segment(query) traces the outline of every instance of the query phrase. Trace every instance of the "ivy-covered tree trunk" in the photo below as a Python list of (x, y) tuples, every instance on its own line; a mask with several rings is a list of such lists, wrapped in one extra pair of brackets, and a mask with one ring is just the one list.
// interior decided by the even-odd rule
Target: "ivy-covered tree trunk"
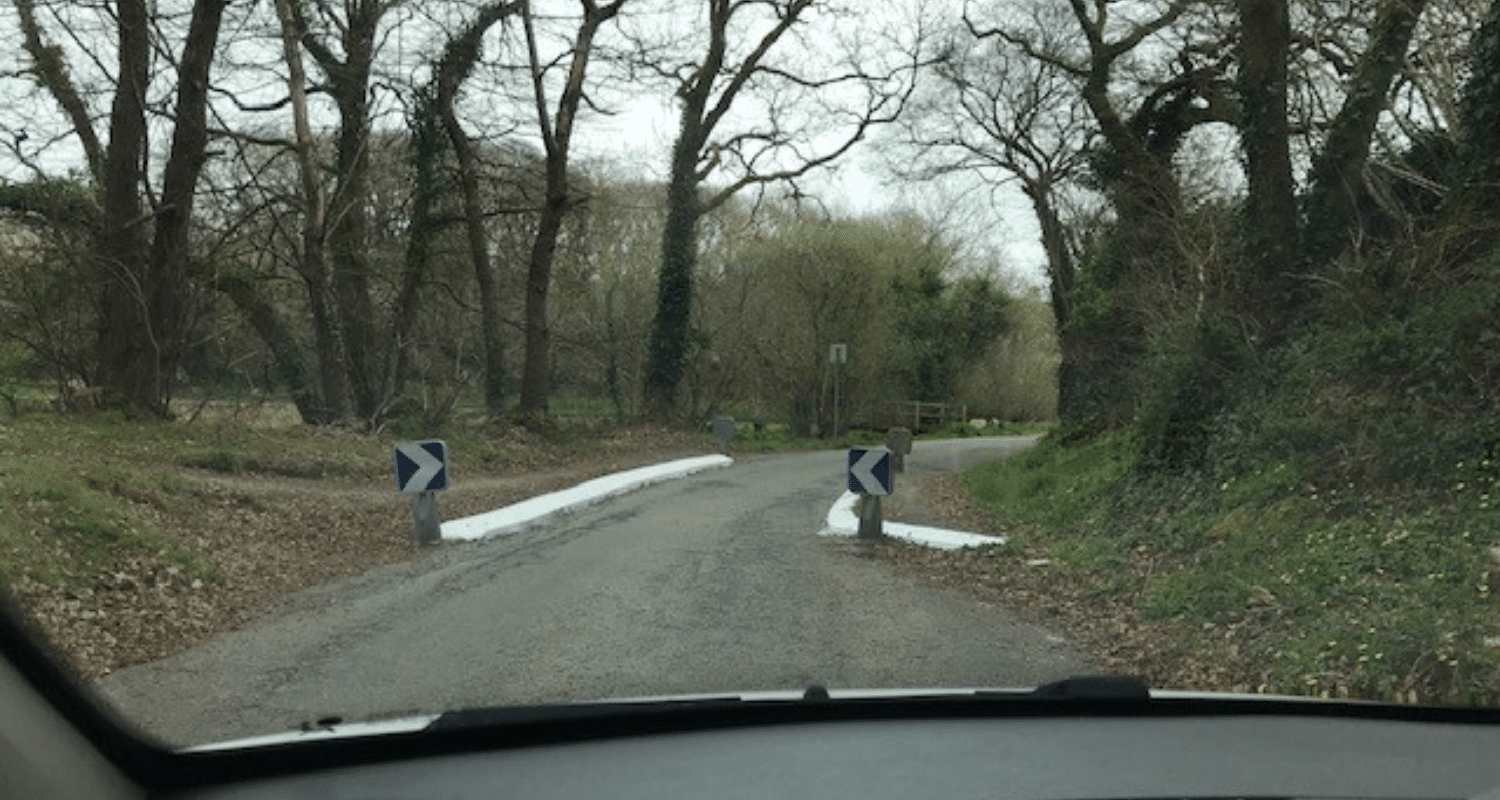
[(1470, 75), (1461, 95), (1459, 110), (1459, 140), (1463, 168), (1457, 171), (1460, 183), (1453, 187), (1456, 203), (1494, 223), (1500, 214), (1500, 0), (1490, 4), (1486, 17), (1470, 43)]
[(1047, 260), (1051, 306), (1057, 330), (1062, 331), (1071, 319), (1076, 288), (1076, 265), (1067, 239), (1066, 228), (1053, 202), (1051, 185), (1045, 182), (1026, 183), (1023, 190), (1031, 200), (1041, 231), (1042, 244)]
[(370, 277), (368, 204), (369, 134), (368, 82), (373, 54), (374, 31), (353, 28), (344, 38), (349, 60), (334, 69), (339, 125), (336, 146), (336, 167), (339, 183), (329, 212), (330, 228), (328, 236), (332, 290), (356, 415), (364, 422), (373, 421), (381, 405), (376, 339), (377, 324), (369, 286)]
[(673, 169), (667, 192), (667, 216), (663, 234), (655, 318), (651, 329), (645, 376), (645, 402), (647, 415), (654, 419), (668, 420), (676, 413), (678, 388), (682, 380), (687, 355), (697, 249), (697, 228), (702, 212), (697, 193), (697, 181), (694, 174), (697, 145), (680, 139), (674, 148)]
[(1427, 0), (1383, 0), (1379, 5), (1367, 45), (1346, 85), (1345, 99), (1312, 166), (1309, 189), (1304, 204), (1304, 233), (1302, 246), (1306, 269), (1315, 271), (1339, 255), (1353, 240), (1361, 206), (1367, 200), (1363, 175), (1379, 115), (1387, 107), (1390, 88), (1406, 59), (1407, 48)]
[(479, 58), (479, 45), (483, 34), (502, 19), (520, 9), (520, 2), (496, 2), (486, 6), (464, 32), (450, 41), (438, 66), (437, 108), (447, 139), (456, 159), (467, 245), (474, 274), (480, 310), (480, 337), (483, 361), (482, 380), (486, 411), (493, 418), (503, 413), (505, 402), (505, 366), (501, 326), (500, 301), (488, 242), (487, 225), (480, 187), (480, 167), (473, 143), (457, 117), (455, 103), (457, 92)]
[[(323, 274), (303, 275), (316, 302), (326, 299), (325, 312), (335, 323), (338, 351), (322, 351), (324, 335), (320, 331), (320, 353), (342, 360), (355, 414), (366, 424), (373, 422), (383, 404), (377, 321), (370, 286), (368, 187), (370, 163), (370, 87), (375, 50), (382, 18), (393, 6), (384, 0), (350, 0), (342, 5), (345, 18), (336, 23), (339, 52), (310, 31), (306, 3), (293, 0), (284, 9), (298, 42), (312, 55), (326, 78), (324, 86), (337, 108), (339, 123), (335, 141), (335, 174), (338, 179), (324, 216), (327, 231), (319, 231), (319, 253), (326, 253), (326, 270)], [(319, 4), (316, 9), (329, 13), (335, 6)], [(324, 398), (333, 407), (334, 396)]]
[(1298, 262), (1298, 223), (1290, 151), (1290, 135), (1287, 108), (1288, 73), (1287, 56), (1292, 36), (1287, 0), (1240, 0), (1239, 93), (1242, 117), (1240, 136), (1245, 155), (1248, 186), (1240, 243), (1243, 260), (1250, 270), (1243, 283), (1249, 288), (1251, 315), (1273, 339), (1278, 338), (1286, 313), (1294, 304), (1294, 278)]

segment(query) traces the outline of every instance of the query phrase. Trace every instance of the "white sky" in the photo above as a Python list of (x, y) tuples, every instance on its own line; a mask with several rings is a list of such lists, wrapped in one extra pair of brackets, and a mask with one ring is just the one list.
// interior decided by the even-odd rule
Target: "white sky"
[[(952, 177), (930, 184), (887, 185), (891, 179), (880, 154), (878, 133), (855, 147), (842, 161), (799, 182), (806, 191), (815, 193), (835, 214), (872, 215), (898, 210), (911, 210), (930, 218), (943, 220), (979, 249), (997, 252), (1003, 268), (1030, 285), (1045, 286), (1045, 256), (1040, 243), (1040, 233), (1027, 200), (1014, 187), (1002, 187), (993, 195), (986, 187), (962, 186), (962, 178)], [(610, 164), (627, 175), (664, 179), (676, 124), (675, 109), (655, 98), (643, 99), (609, 117), (593, 115), (580, 119), (575, 146), (576, 158)]]

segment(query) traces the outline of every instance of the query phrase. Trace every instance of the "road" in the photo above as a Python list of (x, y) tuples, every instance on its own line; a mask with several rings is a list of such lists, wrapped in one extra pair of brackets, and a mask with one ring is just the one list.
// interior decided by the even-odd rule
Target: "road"
[[(745, 457), (733, 466), (652, 487), (575, 512), (551, 524), (481, 542), (442, 546), (416, 560), (297, 594), (256, 622), (183, 653), (105, 677), (100, 688), (131, 718), (170, 743), (198, 743), (278, 731), (329, 715), (354, 720), (469, 707), (686, 693), (801, 688), (817, 683), (836, 688), (1024, 686), (1088, 669), (1088, 658), (1058, 635), (958, 593), (891, 574), (887, 566), (862, 555), (860, 542), (814, 535), (844, 484), (842, 451)], [(916, 445), (910, 467), (931, 470), (1002, 457), (1027, 445), (1028, 439), (988, 439)]]

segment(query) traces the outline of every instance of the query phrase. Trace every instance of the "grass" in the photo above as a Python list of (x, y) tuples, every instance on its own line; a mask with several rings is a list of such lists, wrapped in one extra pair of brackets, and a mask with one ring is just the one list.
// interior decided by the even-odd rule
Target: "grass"
[(138, 426), (99, 422), (79, 423), (40, 416), (12, 422), (0, 430), (0, 561), (0, 583), (8, 584), (23, 574), (50, 586), (85, 587), (105, 568), (129, 553), (155, 553), (195, 577), (209, 582), (216, 577), (215, 567), (154, 526), (146, 509), (187, 501), (181, 479), (169, 473), (131, 468), (166, 446), (160, 425)]
[[(194, 552), (194, 548), (152, 522), (196, 502), (201, 470), (222, 475), (271, 477), (292, 480), (333, 480), (373, 486), (392, 486), (392, 448), (397, 441), (412, 437), (396, 431), (372, 436), (344, 430), (282, 425), (249, 425), (236, 415), (220, 416), (204, 412), (190, 422), (132, 421), (107, 413), (76, 415), (33, 413), (0, 422), (0, 590), (24, 576), (52, 587), (86, 589), (114, 565), (139, 555), (162, 559), (194, 578), (212, 582), (217, 567)], [(601, 440), (620, 433), (628, 441), (654, 434), (605, 424), (559, 422), (537, 433), (479, 423), (453, 426), (443, 434), (460, 475), (538, 470), (598, 455)], [(237, 495), (248, 508), (265, 503), (250, 487)]]
[(1101, 592), (1131, 599), (1142, 619), (1158, 624), (1183, 652), (1215, 653), (1231, 640), (1241, 661), (1238, 687), (1267, 692), (1394, 701), (1492, 705), (1500, 701), (1500, 533), (1493, 499), (1500, 498), (1500, 468), (1487, 462), (1455, 465), (1463, 478), (1439, 495), (1399, 487), (1319, 486), (1287, 464), (1270, 464), (1233, 479), (1187, 474), (1158, 474), (1141, 469), (1132, 435), (1119, 433), (1078, 447), (1063, 447), (1050, 440), (1017, 459), (972, 470), (966, 478), (975, 499), (1022, 539)]
[[(217, 567), (152, 522), (159, 511), (168, 516), (182, 504), (195, 502), (193, 470), (237, 475), (250, 473), (298, 479), (390, 480), (392, 438), (296, 427), (263, 428), (205, 422), (122, 421), (110, 415), (63, 416), (50, 414), (30, 414), (0, 424), (0, 589), (24, 575), (51, 587), (88, 588), (101, 572), (134, 555), (158, 556), (198, 580), (214, 581)], [(467, 458), (504, 462), (508, 449), (479, 430), (458, 432), (455, 437)]]

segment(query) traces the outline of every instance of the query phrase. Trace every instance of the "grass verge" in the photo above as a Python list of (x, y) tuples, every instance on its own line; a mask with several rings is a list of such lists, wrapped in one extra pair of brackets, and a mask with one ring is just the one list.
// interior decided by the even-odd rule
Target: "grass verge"
[(1454, 466), (1465, 477), (1441, 493), (1397, 487), (1326, 486), (1289, 464), (1268, 464), (1231, 479), (1196, 474), (1154, 472), (1141, 467), (1137, 440), (1123, 432), (1079, 446), (1062, 447), (1050, 439), (1020, 458), (975, 469), (965, 477), (974, 497), (1016, 540), (992, 556), (1013, 561), (1018, 550), (1048, 558), (1062, 580), (1102, 599), (1126, 603), (1157, 635), (1171, 638), (1161, 649), (1188, 659), (1228, 659), (1227, 685), (1181, 687), (1407, 702), (1495, 705), (1500, 696), (1500, 532), (1491, 499), (1500, 497), (1500, 466), (1486, 461)]
[[(298, 426), (275, 429), (205, 423), (124, 421), (105, 414), (77, 416), (31, 414), (0, 424), (0, 590), (25, 576), (48, 587), (87, 590), (120, 563), (142, 557), (160, 562), (194, 579), (212, 583), (217, 573), (215, 564), (158, 522), (180, 517), (198, 498), (201, 473), (313, 482), (327, 480), (393, 491), (391, 452), (398, 435), (370, 436), (342, 430)], [(480, 425), (446, 432), (455, 481), (466, 475), (525, 475), (600, 456), (601, 439), (610, 439), (609, 452), (620, 451), (619, 436), (633, 436), (643, 452), (682, 441), (680, 432), (561, 426), (542, 434)]]

